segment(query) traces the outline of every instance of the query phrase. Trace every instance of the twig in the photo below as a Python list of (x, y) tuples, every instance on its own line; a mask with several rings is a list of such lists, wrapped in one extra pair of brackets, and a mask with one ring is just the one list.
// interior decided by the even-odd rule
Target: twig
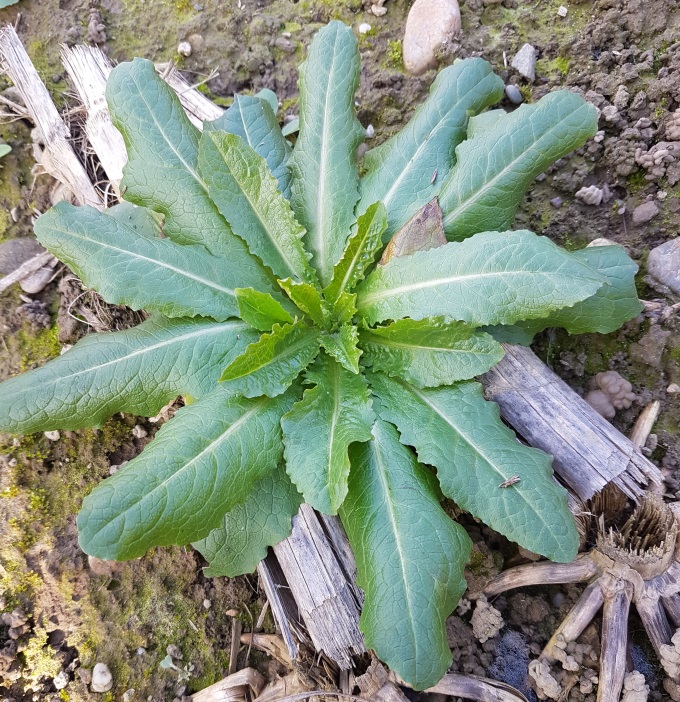
[(0, 294), (13, 284), (22, 280), (46, 265), (56, 262), (56, 258), (49, 252), (43, 252), (28, 260), (14, 271), (0, 279)]

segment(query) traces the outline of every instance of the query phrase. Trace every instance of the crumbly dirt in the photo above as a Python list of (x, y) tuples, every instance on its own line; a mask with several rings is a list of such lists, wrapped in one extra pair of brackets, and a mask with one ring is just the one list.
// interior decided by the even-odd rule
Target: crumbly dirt
[[(675, 0), (599, 0), (567, 3), (567, 17), (557, 16), (558, 3), (541, 0), (466, 0), (462, 4), (463, 34), (442, 53), (442, 66), (459, 57), (482, 56), (530, 102), (561, 86), (577, 90), (602, 111), (598, 136), (538, 179), (521, 207), (515, 224), (547, 235), (568, 248), (578, 248), (601, 236), (623, 244), (641, 267), (639, 296), (660, 303), (615, 334), (574, 336), (548, 331), (535, 342), (536, 353), (580, 393), (594, 373), (612, 368), (631, 381), (640, 400), (612, 420), (623, 432), (629, 431), (643, 404), (660, 399), (662, 411), (646, 451), (665, 471), (667, 493), (680, 497), (680, 395), (666, 392), (671, 383), (680, 384), (680, 339), (677, 315), (662, 315), (669, 302), (644, 284), (644, 265), (649, 249), (677, 235), (680, 222), (680, 164), (667, 162), (659, 168), (652, 157), (672, 135), (670, 117), (680, 104), (680, 8)], [(22, 610), (29, 616), (27, 631), (8, 649), (8, 632), (0, 624), (0, 696), (10, 700), (119, 700), (132, 688), (137, 700), (171, 700), (214, 682), (226, 674), (231, 628), (228, 610), (236, 610), (247, 631), (263, 604), (254, 578), (206, 580), (197, 554), (185, 549), (160, 549), (98, 576), (77, 546), (74, 517), (83, 496), (115, 466), (137, 454), (159, 426), (141, 420), (149, 435), (139, 440), (131, 434), (138, 418), (116, 416), (99, 429), (63, 433), (56, 443), (41, 435), (0, 438), (0, 611)], [(372, 147), (401, 127), (426, 94), (435, 72), (416, 78), (403, 73), (400, 42), (410, 1), (386, 0), (387, 15), (378, 18), (359, 0), (24, 0), (0, 13), (0, 24), (14, 21), (32, 59), (61, 109), (73, 103), (58, 56), (59, 44), (96, 40), (115, 62), (138, 56), (177, 62), (211, 99), (228, 106), (235, 91), (275, 90), (281, 102), (280, 119), (297, 113), (297, 68), (314, 31), (336, 17), (356, 26), (367, 21), (373, 29), (360, 37), (362, 76), (358, 100), (359, 121), (375, 128)], [(93, 328), (122, 328), (139, 320), (127, 311), (103, 306), (64, 271), (27, 308), (16, 287), (0, 295), (0, 380), (40, 364)], [(499, 636), (479, 645), (469, 625), (472, 610), (450, 620), (448, 631), (456, 670), (491, 675), (523, 687), (526, 681), (515, 662), (534, 657), (579, 595), (578, 587), (532, 589), (499, 597), (493, 603), (507, 623)], [(33, 215), (48, 208), (53, 182), (33, 172), (30, 125), (17, 121), (0, 125), (0, 137), (14, 148), (0, 163), (0, 240), (31, 235)], [(522, 562), (512, 544), (471, 522), (468, 526), (477, 544), (469, 575), (477, 587), (504, 564)], [(653, 699), (663, 699), (661, 677), (639, 626), (633, 625), (632, 663), (647, 673)], [(77, 670), (105, 661), (115, 676), (113, 691), (102, 696), (89, 693)], [(524, 41), (538, 49), (537, 78), (531, 86), (507, 66)], [(660, 213), (642, 226), (633, 226), (632, 211), (650, 199), (657, 203)], [(606, 189), (600, 206), (589, 206), (574, 195), (591, 184)], [(180, 647), (179, 671), (160, 667), (170, 644)], [(63, 669), (71, 679), (67, 689), (58, 693), (51, 680)], [(186, 38), (195, 46), (190, 58), (178, 56), (176, 45)], [(598, 650), (596, 625), (583, 635), (594, 651)], [(568, 700), (595, 699), (575, 685)], [(0, 76), (0, 90), (9, 86)]]

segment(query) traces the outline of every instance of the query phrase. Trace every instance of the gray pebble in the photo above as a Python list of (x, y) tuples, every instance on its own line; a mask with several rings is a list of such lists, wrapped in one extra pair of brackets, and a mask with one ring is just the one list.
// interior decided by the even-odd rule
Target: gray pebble
[(525, 43), (513, 58), (511, 64), (515, 70), (532, 83), (535, 78), (535, 67), (537, 55), (536, 50), (531, 44)]
[(653, 200), (642, 204), (635, 208), (633, 212), (632, 219), (634, 225), (638, 226), (649, 221), (659, 214), (660, 210), (657, 204)]
[(523, 101), (523, 97), (521, 92), (516, 86), (512, 84), (508, 84), (505, 88), (505, 93), (510, 102), (517, 105), (521, 104)]
[(675, 239), (666, 242), (656, 247), (650, 252), (647, 263), (647, 269), (650, 276), (663, 286), (668, 287), (674, 294), (680, 294), (680, 239)]
[(558, 209), (562, 207), (563, 201), (559, 196), (550, 200), (550, 203), (554, 208)]
[(97, 663), (94, 667), (92, 674), (91, 691), (100, 693), (109, 691), (113, 685), (113, 678), (109, 667), (103, 663)]

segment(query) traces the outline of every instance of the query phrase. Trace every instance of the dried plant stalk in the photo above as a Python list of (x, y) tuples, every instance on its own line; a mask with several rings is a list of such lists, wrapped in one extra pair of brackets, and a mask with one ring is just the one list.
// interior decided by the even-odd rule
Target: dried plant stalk
[(633, 585), (626, 580), (611, 578), (610, 585), (604, 593), (604, 600), (601, 641), (600, 669), (597, 702), (610, 702), (618, 699), (623, 685), (626, 669), (627, 639), (628, 616), (633, 594)]
[(99, 208), (103, 207), (102, 201), (71, 145), (69, 129), (62, 119), (47, 90), (34, 67), (15, 31), (11, 24), (0, 29), (0, 66), (8, 75), (20, 93), (28, 111), (30, 118), (41, 132), (45, 146), (42, 161), (42, 165), (47, 172), (70, 189), (78, 202)]

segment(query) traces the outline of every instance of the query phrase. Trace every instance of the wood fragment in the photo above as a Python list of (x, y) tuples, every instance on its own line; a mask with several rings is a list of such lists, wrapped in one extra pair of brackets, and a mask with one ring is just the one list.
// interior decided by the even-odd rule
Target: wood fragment
[(290, 656), (286, 646), (281, 637), (275, 634), (247, 633), (241, 635), (240, 639), (243, 644), (250, 646), (265, 653), (280, 663), (287, 668), (291, 669), (293, 666), (293, 661)]
[(71, 48), (61, 45), (61, 60), (86, 110), (85, 132), (88, 140), (98, 156), (104, 170), (118, 197), (120, 182), (123, 176), (123, 168), (127, 160), (127, 152), (122, 136), (112, 123), (108, 110), (105, 93), (107, 80), (112, 69), (111, 63), (99, 48), (79, 45)]
[(45, 266), (55, 266), (58, 260), (50, 253), (46, 251), (38, 254), (24, 263), (12, 272), (0, 278), (0, 294), (13, 284), (19, 282), (39, 270)]
[(352, 668), (352, 656), (366, 652), (363, 637), (358, 626), (361, 606), (356, 597), (356, 585), (347, 579), (346, 569), (342, 565), (317, 515), (309, 505), (303, 504), (293, 521), (293, 530), (290, 537), (273, 548), (316, 650), (324, 653), (342, 669)]
[(158, 71), (177, 94), (183, 107), (194, 125), (202, 130), (204, 121), (212, 121), (218, 118), (224, 113), (223, 109), (216, 105), (205, 96), (189, 84), (175, 67), (171, 66), (166, 74), (167, 64), (157, 66)]
[(646, 405), (638, 417), (629, 435), (630, 441), (640, 449), (644, 447), (651, 432), (654, 424), (659, 416), (661, 406), (660, 401), (656, 400)]
[(240, 642), (242, 627), (241, 621), (236, 617), (232, 617), (231, 636), (230, 657), (229, 661), (228, 674), (233, 675), (237, 670), (238, 655), (240, 648)]
[(540, 448), (554, 457), (553, 468), (574, 495), (584, 502), (612, 482), (628, 496), (637, 501), (649, 483), (662, 484), (662, 476), (657, 467), (644, 457), (638, 448), (595, 411), (528, 348), (505, 344), (506, 356), (483, 377), (486, 396), (499, 404), (502, 417), (532, 446)]
[(45, 146), (42, 159), (42, 165), (47, 172), (71, 190), (79, 204), (86, 204), (101, 209), (103, 205), (102, 201), (71, 145), (71, 133), (62, 119), (47, 90), (34, 67), (15, 31), (10, 24), (0, 29), (0, 67), (10, 78), (22, 97), (31, 120), (41, 132)]
[(480, 702), (527, 702), (527, 698), (516, 689), (501, 682), (472, 675), (464, 675), (449, 673), (436, 685), (425, 691), (429, 693), (438, 693), (453, 697), (459, 697)]
[(248, 690), (252, 691), (252, 696), (257, 697), (265, 686), (265, 680), (257, 671), (251, 668), (245, 668), (202, 690), (192, 695), (190, 699), (194, 702), (245, 702), (249, 699)]

